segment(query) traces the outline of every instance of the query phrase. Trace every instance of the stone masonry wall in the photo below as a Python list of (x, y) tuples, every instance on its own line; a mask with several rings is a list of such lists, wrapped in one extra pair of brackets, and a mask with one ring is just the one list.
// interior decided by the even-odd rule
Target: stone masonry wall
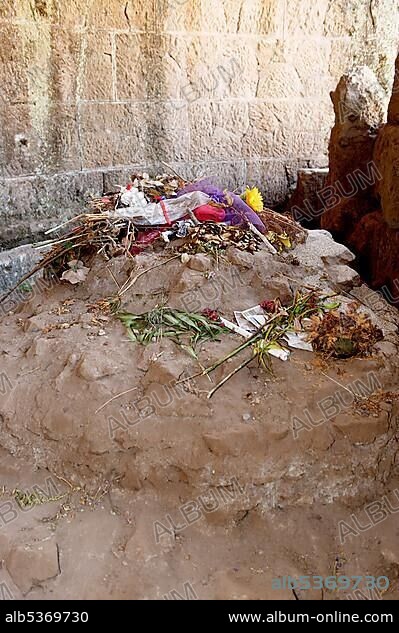
[(212, 175), (230, 187), (259, 183), (270, 205), (282, 204), (299, 167), (324, 167), (327, 163), (327, 145), (334, 114), (329, 95), (340, 75), (354, 63), (371, 65), (389, 96), (398, 41), (399, 0), (0, 0), (0, 243), (3, 247), (41, 236), (46, 228), (80, 209), (85, 196), (125, 183), (134, 168), (163, 169), (163, 160), (186, 176)]

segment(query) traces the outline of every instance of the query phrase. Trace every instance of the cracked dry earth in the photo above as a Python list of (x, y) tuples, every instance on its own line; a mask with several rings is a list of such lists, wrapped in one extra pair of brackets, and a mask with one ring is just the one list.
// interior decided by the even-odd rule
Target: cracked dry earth
[[(294, 591), (271, 589), (274, 577), (311, 575), (388, 576), (391, 587), (378, 597), (398, 600), (399, 554), (397, 544), (399, 498), (397, 401), (386, 394), (396, 391), (398, 375), (398, 314), (367, 288), (357, 284), (356, 274), (346, 265), (353, 259), (348, 250), (334, 243), (326, 232), (311, 232), (307, 242), (284, 256), (274, 257), (264, 251), (251, 255), (230, 248), (218, 264), (204, 255), (192, 256), (187, 263), (177, 259), (141, 276), (124, 299), (123, 309), (139, 314), (166, 300), (169, 306), (195, 311), (209, 306), (231, 319), (234, 311), (277, 297), (287, 301), (303, 283), (334, 291), (346, 289), (341, 300), (349, 301), (348, 292), (374, 308), (364, 308), (385, 334), (370, 358), (326, 362), (314, 354), (295, 350), (287, 363), (273, 360), (273, 377), (252, 363), (208, 400), (209, 380), (203, 378), (176, 386), (181, 375), (197, 373), (199, 363), (167, 339), (145, 347), (129, 342), (121, 322), (89, 307), (116, 292), (115, 284), (171, 256), (149, 252), (130, 260), (95, 261), (85, 283), (75, 287), (62, 283), (42, 292), (35, 290), (17, 308), (9, 303), (0, 324), (2, 387), (0, 399), (0, 585), (3, 598), (56, 599), (279, 599), (320, 599), (339, 600), (356, 597), (349, 591)], [(225, 354), (241, 340), (230, 334), (203, 346), (198, 359), (203, 366)], [(43, 503), (20, 508), (16, 490), (28, 492)], [(369, 396), (354, 398), (348, 389), (362, 384)], [(307, 427), (293, 433), (294, 420), (307, 421)], [(375, 500), (381, 514), (366, 515)], [(124, 391), (129, 392), (103, 406), (108, 400)], [(221, 368), (213, 380), (219, 380), (227, 369)]]

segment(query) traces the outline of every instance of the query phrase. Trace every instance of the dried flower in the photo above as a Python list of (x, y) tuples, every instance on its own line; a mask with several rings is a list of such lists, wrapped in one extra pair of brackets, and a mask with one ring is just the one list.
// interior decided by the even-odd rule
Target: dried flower
[(263, 301), (260, 305), (263, 310), (269, 313), (274, 313), (276, 310), (277, 306), (276, 301), (272, 300), (265, 300), (267, 301)]
[(215, 322), (220, 322), (221, 320), (220, 316), (216, 310), (213, 310), (209, 308), (207, 308), (202, 311), (202, 315), (208, 319), (209, 320)]

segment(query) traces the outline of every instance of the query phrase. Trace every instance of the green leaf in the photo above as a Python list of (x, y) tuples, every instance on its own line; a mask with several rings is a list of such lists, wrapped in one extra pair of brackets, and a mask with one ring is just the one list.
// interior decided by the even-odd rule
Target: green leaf
[(180, 320), (181, 321), (190, 327), (198, 331), (199, 329), (197, 325), (188, 315), (183, 313), (179, 313), (178, 317)]
[(180, 347), (186, 351), (190, 356), (196, 360), (198, 360), (198, 357), (195, 351), (192, 346), (187, 345), (179, 343)]
[(137, 340), (137, 338), (133, 331), (129, 328), (128, 330), (127, 328), (127, 334), (129, 338), (131, 341), (136, 342)]
[(322, 305), (322, 309), (329, 311), (334, 310), (340, 307), (342, 303), (338, 302), (333, 302), (331, 303), (326, 303)]
[(171, 324), (176, 326), (180, 326), (180, 322), (176, 317), (169, 313), (165, 313), (163, 316), (163, 319), (167, 322)]

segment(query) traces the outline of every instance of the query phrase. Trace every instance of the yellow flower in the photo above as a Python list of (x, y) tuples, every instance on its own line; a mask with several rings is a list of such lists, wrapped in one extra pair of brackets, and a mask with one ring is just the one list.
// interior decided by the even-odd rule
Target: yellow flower
[(257, 187), (251, 189), (247, 188), (245, 194), (245, 201), (255, 212), (262, 211), (264, 207), (263, 204), (263, 200), (262, 195)]

